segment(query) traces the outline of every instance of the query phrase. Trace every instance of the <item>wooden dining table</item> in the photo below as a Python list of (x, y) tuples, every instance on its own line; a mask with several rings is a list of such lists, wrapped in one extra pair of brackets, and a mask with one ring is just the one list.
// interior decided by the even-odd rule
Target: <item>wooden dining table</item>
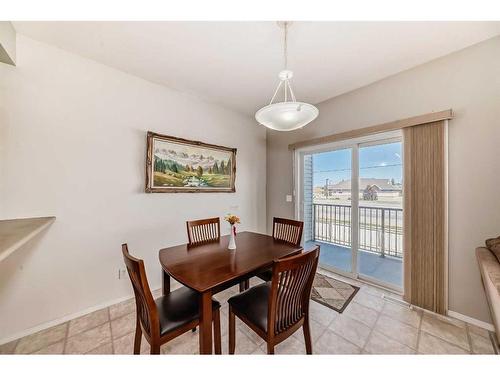
[(303, 248), (276, 239), (268, 235), (251, 232), (242, 232), (237, 234), (236, 239), (237, 249), (228, 251), (229, 236), (222, 236), (219, 241), (193, 246), (185, 244), (162, 249), (159, 252), (159, 258), (163, 271), (163, 294), (170, 293), (170, 277), (184, 285), (199, 292), (200, 298), (199, 348), (201, 354), (212, 354), (212, 296), (219, 292), (246, 280), (269, 268), (275, 260), (300, 253)]

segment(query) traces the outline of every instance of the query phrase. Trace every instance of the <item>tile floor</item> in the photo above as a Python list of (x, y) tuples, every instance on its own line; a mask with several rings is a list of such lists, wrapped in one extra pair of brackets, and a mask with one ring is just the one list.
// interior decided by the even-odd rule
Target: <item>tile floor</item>
[[(388, 293), (368, 285), (358, 283), (351, 280), (350, 282), (362, 287), (342, 315), (312, 300), (310, 305), (311, 328), (313, 340), (313, 353), (319, 354), (495, 354), (495, 350), (488, 331), (454, 319), (439, 317), (420, 311), (409, 309), (395, 302), (382, 298), (383, 293)], [(133, 350), (133, 342), (135, 322), (135, 300), (126, 301), (0, 346), (0, 354), (131, 354)], [(265, 354), (266, 346), (263, 340), (237, 319), (236, 354)], [(162, 354), (198, 354), (198, 333), (189, 332), (162, 346)], [(227, 353), (228, 345), (228, 310), (227, 299), (237, 291), (237, 286), (214, 296), (222, 302), (221, 322), (223, 353)], [(276, 347), (276, 354), (305, 354), (305, 345), (301, 329), (287, 340)], [(141, 352), (145, 354), (149, 353), (149, 345), (143, 337)], [(258, 279), (252, 279), (252, 284), (258, 283)], [(330, 276), (334, 276), (325, 271)]]

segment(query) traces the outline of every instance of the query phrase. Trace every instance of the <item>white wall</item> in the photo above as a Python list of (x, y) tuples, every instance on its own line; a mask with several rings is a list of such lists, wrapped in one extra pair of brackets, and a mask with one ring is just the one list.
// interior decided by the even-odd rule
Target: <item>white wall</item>
[(500, 36), (476, 45), (329, 100), (319, 104), (320, 114), (318, 120), (301, 130), (288, 133), (268, 132), (267, 185), (268, 219), (274, 216), (293, 217), (293, 203), (285, 203), (285, 195), (292, 192), (292, 153), (286, 148), (290, 143), (405, 118), (430, 112), (452, 108), (455, 115), (449, 126), (449, 309), (485, 321), (491, 321), (474, 252), (475, 247), (483, 244), (486, 238), (500, 235), (500, 201), (499, 197), (500, 175)]
[[(214, 216), (223, 216), (235, 206), (242, 219), (241, 230), (265, 231), (266, 132), (251, 119), (223, 108), (146, 81), (19, 35), (17, 45), (17, 67), (0, 64), (0, 219), (52, 215), (58, 218), (47, 231), (0, 264), (0, 341), (31, 327), (132, 294), (129, 279), (117, 280), (118, 269), (123, 266), (120, 244), (127, 241), (132, 254), (145, 259), (150, 285), (160, 287), (160, 267), (158, 261), (158, 248), (186, 242), (185, 220)], [(146, 134), (147, 130), (237, 148), (236, 193), (184, 194), (144, 194)]]

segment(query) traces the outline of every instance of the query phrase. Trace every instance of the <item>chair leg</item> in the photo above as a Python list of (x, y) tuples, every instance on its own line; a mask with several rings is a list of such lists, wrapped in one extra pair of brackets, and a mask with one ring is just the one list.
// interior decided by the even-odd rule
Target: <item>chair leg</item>
[(154, 344), (151, 344), (151, 347), (150, 354), (160, 354), (160, 345), (156, 343), (152, 343)]
[(221, 337), (220, 316), (220, 312), (217, 308), (214, 312), (213, 316), (214, 332), (214, 350), (215, 354), (222, 354), (221, 351)]
[(310, 331), (309, 318), (306, 314), (303, 325), (304, 341), (305, 339), (306, 353), (308, 354), (312, 354), (312, 348), (311, 335)]
[(142, 332), (139, 319), (137, 316), (136, 321), (136, 328), (134, 342), (134, 354), (140, 354), (141, 341), (142, 337)]
[(273, 354), (274, 356), (274, 345), (272, 345), (269, 341), (267, 344), (267, 354)]
[(235, 350), (235, 315), (232, 310), (232, 306), (229, 306), (229, 354), (234, 354)]

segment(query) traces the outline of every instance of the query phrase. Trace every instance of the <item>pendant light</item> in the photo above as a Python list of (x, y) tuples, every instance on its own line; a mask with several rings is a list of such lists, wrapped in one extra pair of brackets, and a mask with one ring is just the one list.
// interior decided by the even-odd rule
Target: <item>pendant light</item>
[[(293, 92), (290, 82), (293, 76), (293, 72), (287, 69), (287, 40), (288, 28), (291, 22), (278, 22), (278, 25), (284, 29), (284, 69), (278, 75), (280, 81), (269, 104), (256, 112), (255, 117), (259, 123), (271, 129), (279, 131), (291, 131), (302, 127), (310, 123), (318, 116), (319, 112), (315, 106), (307, 103), (297, 101)], [(283, 102), (274, 102), (281, 88), (283, 95)]]

